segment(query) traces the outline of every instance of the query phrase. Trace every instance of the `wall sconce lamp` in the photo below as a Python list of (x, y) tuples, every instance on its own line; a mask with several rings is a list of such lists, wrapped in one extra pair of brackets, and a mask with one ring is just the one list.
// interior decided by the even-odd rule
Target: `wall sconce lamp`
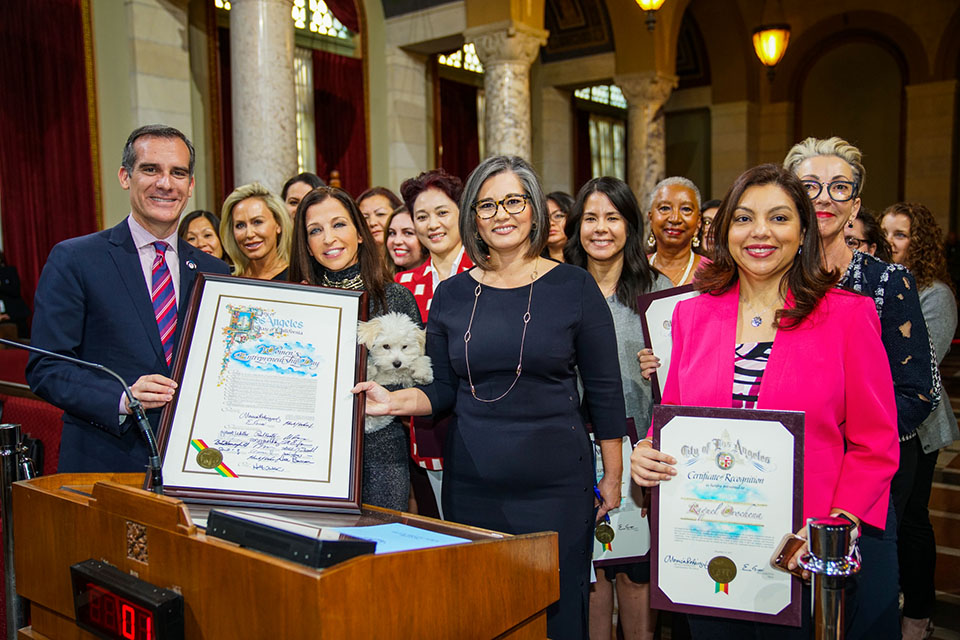
[(754, 49), (758, 58), (767, 69), (768, 78), (773, 81), (775, 67), (783, 57), (789, 42), (790, 28), (789, 24), (771, 24), (761, 26), (755, 29), (752, 37)]
[(646, 12), (646, 18), (645, 23), (649, 31), (653, 32), (656, 22), (656, 12), (664, 4), (665, 0), (635, 0), (640, 7), (640, 8)]

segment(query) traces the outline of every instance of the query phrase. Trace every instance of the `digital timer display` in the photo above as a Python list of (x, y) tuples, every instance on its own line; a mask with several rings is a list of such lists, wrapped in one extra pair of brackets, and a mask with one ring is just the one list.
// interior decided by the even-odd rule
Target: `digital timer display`
[(105, 563), (91, 559), (70, 567), (77, 625), (107, 640), (184, 640), (184, 606), (182, 596), (174, 591), (157, 587)]
[(84, 586), (81, 597), (84, 601), (77, 608), (77, 618), (79, 622), (107, 633), (109, 638), (122, 638), (126, 640), (156, 640), (154, 633), (153, 613), (91, 582)]

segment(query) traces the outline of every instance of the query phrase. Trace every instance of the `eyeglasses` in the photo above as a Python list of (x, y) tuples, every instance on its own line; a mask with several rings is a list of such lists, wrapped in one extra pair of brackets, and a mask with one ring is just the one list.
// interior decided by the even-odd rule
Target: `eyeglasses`
[(857, 187), (857, 183), (845, 180), (835, 180), (827, 183), (823, 183), (813, 180), (802, 180), (802, 183), (807, 193), (808, 197), (812, 200), (820, 196), (824, 186), (826, 186), (829, 197), (836, 202), (845, 202), (850, 200), (856, 195)]
[(567, 214), (559, 210), (549, 215), (550, 220), (554, 222), (564, 222), (567, 218)]
[(509, 215), (515, 215), (519, 214), (525, 210), (529, 196), (525, 194), (510, 194), (501, 200), (486, 199), (475, 202), (472, 206), (478, 217), (485, 220), (492, 218), (496, 215), (500, 205)]
[(845, 243), (850, 249), (857, 250), (861, 248), (861, 246), (866, 247), (870, 243), (865, 239), (857, 238), (853, 236), (845, 236)]

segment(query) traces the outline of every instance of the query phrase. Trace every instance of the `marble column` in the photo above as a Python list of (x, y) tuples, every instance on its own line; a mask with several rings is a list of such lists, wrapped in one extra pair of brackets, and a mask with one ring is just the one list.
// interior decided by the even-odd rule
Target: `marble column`
[(477, 54), (484, 68), (485, 116), (485, 148), (487, 157), (498, 155), (514, 155), (531, 160), (531, 116), (529, 70), (540, 49), (546, 42), (549, 32), (510, 21), (506, 21), (469, 29), (464, 32), (465, 40), (474, 42)]
[(291, 17), (293, 0), (233, 0), (230, 15), (230, 31), (233, 139), (235, 182), (237, 186), (257, 180), (277, 194), (287, 178), (297, 173), (296, 109), (293, 64), (294, 46), (294, 27)]
[(663, 107), (677, 83), (677, 77), (652, 71), (614, 76), (614, 81), (621, 89), (628, 104), (628, 184), (638, 197), (641, 207), (645, 207), (647, 196), (657, 182), (665, 177), (665, 135)]

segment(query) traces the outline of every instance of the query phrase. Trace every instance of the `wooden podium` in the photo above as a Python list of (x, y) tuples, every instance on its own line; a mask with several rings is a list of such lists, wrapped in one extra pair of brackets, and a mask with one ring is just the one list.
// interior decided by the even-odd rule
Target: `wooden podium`
[[(543, 639), (546, 635), (545, 608), (559, 597), (557, 534), (543, 533), (513, 536), (371, 507), (356, 515), (286, 512), (323, 526), (349, 526), (397, 522), (470, 539), (468, 544), (355, 558), (321, 571), (209, 537), (193, 523), (193, 517), (204, 517), (207, 509), (140, 490), (143, 474), (61, 474), (14, 484), (13, 495), (17, 592), (30, 602), (31, 625), (19, 631), (19, 639), (85, 640), (96, 637), (76, 625), (69, 566), (90, 559), (102, 560), (153, 585), (180, 592), (185, 602), (185, 639), (262, 639), (372, 638)], [(146, 532), (146, 562), (132, 558), (138, 543), (127, 538)]]

